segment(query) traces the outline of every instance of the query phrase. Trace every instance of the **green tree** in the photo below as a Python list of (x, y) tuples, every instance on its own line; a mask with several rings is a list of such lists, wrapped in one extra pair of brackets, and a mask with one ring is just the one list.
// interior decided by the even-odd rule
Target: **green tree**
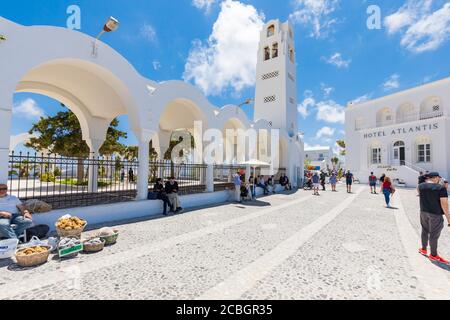
[[(78, 158), (78, 174), (77, 176), (78, 184), (82, 183), (84, 179), (84, 169), (83, 160), (89, 156), (89, 148), (82, 137), (82, 130), (76, 115), (65, 106), (61, 104), (64, 110), (59, 112), (54, 116), (50, 117), (41, 117), (39, 121), (33, 125), (28, 134), (38, 133), (38, 137), (31, 138), (25, 146), (40, 152), (47, 150), (51, 153), (60, 155), (66, 157), (74, 157)], [(100, 154), (109, 156), (116, 152), (121, 153), (126, 147), (118, 141), (121, 138), (127, 138), (127, 133), (117, 129), (119, 123), (118, 119), (114, 119), (111, 123), (107, 131), (106, 139), (100, 150)]]
[(346, 144), (344, 140), (339, 140), (335, 142), (337, 143), (337, 144), (341, 149), (340, 155), (341, 154), (343, 156), (347, 155), (346, 154)]
[(338, 157), (334, 157), (331, 159), (332, 165), (333, 163), (336, 167), (339, 162), (339, 158)]
[[(170, 143), (168, 148), (164, 154), (164, 160), (170, 160), (171, 162), (171, 176), (175, 176), (175, 166), (172, 157), (172, 153), (175, 147), (182, 143), (184, 141), (183, 137), (180, 136), (178, 140), (171, 137)], [(188, 156), (190, 150), (183, 149), (179, 152), (178, 156), (182, 158)], [(189, 134), (191, 138), (191, 149), (195, 148), (195, 141), (194, 137), (190, 134)]]

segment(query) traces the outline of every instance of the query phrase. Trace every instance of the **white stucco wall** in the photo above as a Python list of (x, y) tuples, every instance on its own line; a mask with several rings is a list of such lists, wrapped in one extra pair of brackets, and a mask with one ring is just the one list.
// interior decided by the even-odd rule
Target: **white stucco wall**
[[(349, 105), (346, 110), (346, 143), (347, 149), (346, 166), (364, 179), (372, 171), (379, 175), (387, 170), (395, 178), (405, 178), (412, 184), (417, 183), (417, 170), (439, 171), (445, 178), (450, 174), (449, 157), (449, 128), (450, 78), (442, 80), (357, 105)], [(431, 163), (417, 162), (417, 145), (422, 138), (429, 139), (431, 146)], [(405, 156), (406, 166), (414, 170), (407, 170), (398, 167), (393, 155), (394, 143), (399, 141), (404, 142), (405, 146)], [(372, 165), (369, 151), (371, 147), (377, 145), (382, 149), (382, 160), (380, 165)], [(391, 109), (391, 120), (380, 124), (382, 110)], [(433, 105), (439, 105), (440, 110), (433, 113), (424, 112), (423, 107), (430, 106), (430, 100)], [(406, 116), (399, 113), (405, 105), (411, 111)]]

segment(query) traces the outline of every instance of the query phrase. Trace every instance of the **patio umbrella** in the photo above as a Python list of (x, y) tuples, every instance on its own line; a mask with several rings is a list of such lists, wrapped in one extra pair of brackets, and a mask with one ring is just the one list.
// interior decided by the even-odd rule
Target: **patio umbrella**
[[(266, 162), (261, 161), (256, 159), (251, 159), (251, 160), (244, 162), (240, 165), (251, 166), (249, 167), (253, 168), (254, 173), (256, 176), (256, 168), (259, 167), (270, 167), (270, 164)], [(255, 188), (254, 182), (254, 178), (251, 183), (251, 185)], [(250, 174), (251, 176), (251, 171)]]

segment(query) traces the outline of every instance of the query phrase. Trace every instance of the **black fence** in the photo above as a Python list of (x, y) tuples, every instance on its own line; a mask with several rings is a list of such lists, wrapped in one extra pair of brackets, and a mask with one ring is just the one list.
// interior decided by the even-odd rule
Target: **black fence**
[(218, 191), (229, 190), (234, 187), (233, 179), (233, 175), (238, 172), (244, 175), (245, 171), (245, 166), (231, 165), (214, 165), (214, 171), (213, 175), (214, 179), (214, 191)]
[(160, 178), (166, 181), (173, 177), (175, 178), (178, 183), (180, 195), (183, 195), (206, 192), (206, 172), (207, 166), (203, 164), (181, 163), (174, 163), (168, 160), (163, 161), (150, 162), (149, 167), (150, 172), (149, 176), (150, 188), (154, 188), (152, 184), (156, 182), (156, 179)]
[[(52, 205), (53, 209), (59, 209), (131, 201), (137, 197), (138, 167), (138, 161), (123, 159), (119, 157), (109, 157), (75, 158), (52, 155), (23, 153), (11, 153), (9, 160), (9, 173), (8, 190), (9, 194), (17, 196), (23, 201), (34, 199), (42, 200)], [(206, 188), (206, 166), (195, 164), (174, 164), (169, 161), (150, 162), (150, 184), (160, 177), (166, 180), (171, 176), (175, 176), (180, 186), (180, 195), (204, 192)], [(96, 186), (90, 186), (89, 181), (90, 172), (95, 173), (97, 182)]]

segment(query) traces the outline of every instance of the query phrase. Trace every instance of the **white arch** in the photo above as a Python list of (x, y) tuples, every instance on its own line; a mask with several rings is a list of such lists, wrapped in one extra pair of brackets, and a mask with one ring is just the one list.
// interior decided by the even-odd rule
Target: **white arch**
[(414, 104), (410, 102), (407, 102), (402, 104), (397, 108), (396, 115), (396, 123), (401, 123), (418, 120), (418, 117)]
[(420, 119), (427, 119), (432, 118), (439, 117), (444, 115), (444, 107), (442, 104), (442, 100), (437, 96), (430, 96), (423, 101), (420, 106)]
[(377, 112), (376, 117), (377, 127), (380, 127), (392, 124), (393, 122), (393, 117), (391, 109), (386, 107), (382, 109)]

